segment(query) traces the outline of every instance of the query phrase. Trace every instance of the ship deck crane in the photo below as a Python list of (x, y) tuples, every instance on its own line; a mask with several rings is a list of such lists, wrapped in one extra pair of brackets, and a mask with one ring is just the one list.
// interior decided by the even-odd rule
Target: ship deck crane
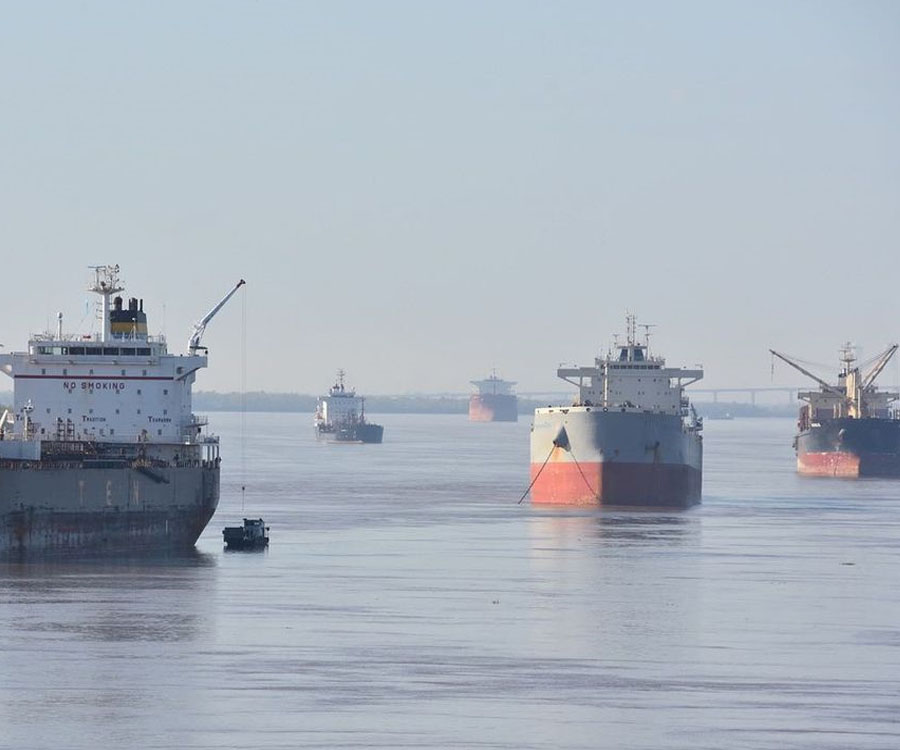
[(773, 349), (769, 349), (770, 353), (783, 361), (803, 374), (809, 377), (815, 381), (825, 390), (831, 393), (844, 397), (844, 391), (830, 384), (826, 381), (812, 373), (793, 361), (785, 355)]
[(197, 349), (202, 348), (200, 344), (201, 339), (207, 325), (212, 319), (245, 282), (245, 280), (241, 279), (199, 322), (194, 325), (192, 334), (188, 343), (188, 354), (195, 354)]
[(899, 344), (893, 344), (879, 356), (872, 368), (863, 379), (860, 389), (864, 391), (869, 388), (896, 352)]

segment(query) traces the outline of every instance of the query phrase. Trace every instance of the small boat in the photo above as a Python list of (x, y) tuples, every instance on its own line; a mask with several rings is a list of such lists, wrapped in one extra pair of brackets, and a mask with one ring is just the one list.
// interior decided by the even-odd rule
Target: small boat
[(225, 527), (223, 531), (224, 542), (229, 549), (260, 549), (269, 545), (269, 527), (265, 526), (263, 519), (244, 519), (243, 521), (243, 526)]

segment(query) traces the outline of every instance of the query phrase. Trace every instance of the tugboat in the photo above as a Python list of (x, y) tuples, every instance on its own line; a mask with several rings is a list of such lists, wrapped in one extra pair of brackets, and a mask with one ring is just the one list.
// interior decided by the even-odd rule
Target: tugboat
[(269, 527), (265, 526), (263, 519), (250, 519), (244, 518), (242, 526), (224, 527), (223, 532), (224, 542), (228, 549), (240, 550), (253, 549), (261, 549), (267, 547), (269, 543)]
[(329, 390), (329, 394), (318, 399), (314, 422), (316, 438), (330, 442), (351, 443), (382, 443), (384, 426), (368, 422), (365, 416), (365, 399), (356, 395), (354, 390), (346, 388), (344, 384), (344, 370), (338, 370), (338, 380)]

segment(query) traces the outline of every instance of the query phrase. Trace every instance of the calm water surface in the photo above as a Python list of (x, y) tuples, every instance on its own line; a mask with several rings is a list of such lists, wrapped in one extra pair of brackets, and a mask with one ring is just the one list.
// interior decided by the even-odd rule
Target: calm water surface
[[(707, 424), (703, 505), (687, 512), (660, 513), (541, 508), (515, 504), (527, 484), (529, 423), (473, 425), (460, 416), (383, 416), (387, 441), (379, 447), (316, 444), (309, 415), (246, 415), (243, 442), (240, 414), (213, 414), (211, 420), (224, 439), (221, 507), (191, 557), (182, 560), (0, 564), (0, 748), (443, 747), (494, 748), (900, 748), (900, 482), (800, 479), (793, 472), (792, 420), (739, 420)], [(220, 529), (246, 516), (263, 516), (271, 528), (272, 546), (264, 553), (225, 553)]]

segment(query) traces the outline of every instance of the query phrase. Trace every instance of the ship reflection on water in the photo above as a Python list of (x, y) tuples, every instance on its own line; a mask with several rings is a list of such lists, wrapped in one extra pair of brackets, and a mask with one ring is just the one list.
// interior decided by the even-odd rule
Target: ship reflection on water
[(700, 516), (689, 512), (629, 510), (602, 508), (590, 511), (579, 508), (568, 509), (535, 507), (531, 520), (532, 542), (542, 538), (551, 544), (555, 542), (566, 544), (576, 541), (582, 542), (586, 539), (623, 544), (664, 545), (679, 544), (695, 541), (700, 532)]
[(16, 641), (16, 630), (22, 638), (51, 641), (84, 642), (147, 642), (168, 643), (195, 640), (208, 631), (203, 622), (208, 619), (217, 571), (217, 560), (215, 556), (195, 550), (177, 557), (149, 556), (119, 558), (101, 557), (0, 563), (0, 598), (8, 624), (8, 643)]

